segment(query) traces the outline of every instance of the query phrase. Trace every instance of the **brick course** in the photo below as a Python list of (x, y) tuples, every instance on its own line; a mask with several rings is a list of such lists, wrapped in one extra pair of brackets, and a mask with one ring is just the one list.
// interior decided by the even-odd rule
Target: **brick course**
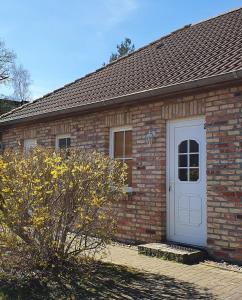
[(207, 145), (207, 185), (208, 211), (208, 247), (214, 256), (220, 256), (228, 260), (233, 260), (242, 261), (242, 221), (241, 217), (242, 209), (242, 128), (242, 97), (241, 88), (232, 88), (230, 89), (217, 91), (213, 97), (207, 99), (206, 104)]
[[(154, 242), (166, 239), (166, 126), (167, 120), (187, 117), (205, 116), (206, 120), (207, 142), (207, 211), (208, 251), (214, 256), (242, 262), (242, 131), (242, 86), (213, 90), (201, 93), (195, 93), (190, 95), (158, 100), (145, 104), (140, 104), (66, 118), (60, 120), (44, 121), (27, 125), (20, 125), (10, 128), (3, 132), (2, 136), (4, 147), (15, 147), (19, 144), (23, 144), (23, 140), (27, 138), (37, 138), (38, 144), (48, 147), (54, 147), (56, 135), (66, 133), (70, 133), (73, 146), (88, 149), (95, 149), (105, 154), (109, 154), (109, 134), (110, 128), (125, 125), (131, 125), (133, 130), (133, 196), (128, 196), (118, 204), (119, 223), (117, 236), (120, 240), (140, 242)], [(155, 131), (156, 135), (151, 145), (146, 143), (144, 136), (151, 128)]]

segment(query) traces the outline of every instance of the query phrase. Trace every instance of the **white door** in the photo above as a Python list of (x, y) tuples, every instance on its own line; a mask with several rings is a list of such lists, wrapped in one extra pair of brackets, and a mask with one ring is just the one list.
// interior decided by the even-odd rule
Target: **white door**
[(205, 246), (207, 237), (206, 230), (207, 226), (206, 213), (206, 138), (204, 126), (204, 119), (192, 119), (188, 120), (172, 121), (168, 123), (168, 139), (167, 156), (168, 166), (167, 189), (167, 202), (168, 211), (167, 226), (168, 230), (167, 234), (169, 240), (190, 245)]

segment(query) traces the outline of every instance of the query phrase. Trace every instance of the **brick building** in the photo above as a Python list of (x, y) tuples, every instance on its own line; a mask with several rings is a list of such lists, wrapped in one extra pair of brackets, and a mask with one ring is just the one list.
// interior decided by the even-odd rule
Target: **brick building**
[(186, 26), (112, 63), (29, 104), (24, 105), (0, 118), (1, 139), (4, 147), (16, 147), (19, 142), (25, 149), (37, 144), (48, 147), (82, 147), (86, 149), (96, 149), (103, 153), (126, 162), (129, 167), (127, 197), (118, 204), (119, 218), (119, 227), (117, 238), (124, 241), (145, 242), (168, 240), (184, 244), (205, 247), (211, 255), (229, 260), (242, 262), (242, 72), (242, 8), (193, 25)]

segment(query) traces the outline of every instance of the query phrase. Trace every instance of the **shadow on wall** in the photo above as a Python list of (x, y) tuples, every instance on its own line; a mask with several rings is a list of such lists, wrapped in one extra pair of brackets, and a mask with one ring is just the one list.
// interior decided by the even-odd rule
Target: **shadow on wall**
[(21, 300), (26, 299), (106, 299), (145, 299), (149, 300), (160, 299), (215, 299), (207, 290), (201, 289), (189, 283), (178, 281), (169, 277), (139, 272), (124, 267), (101, 263), (97, 263), (91, 267), (87, 273), (84, 268), (73, 266), (68, 266), (65, 272), (63, 267), (55, 271), (48, 274), (43, 274), (38, 279), (29, 277), (12, 279), (7, 280), (0, 279), (0, 299), (17, 299)]

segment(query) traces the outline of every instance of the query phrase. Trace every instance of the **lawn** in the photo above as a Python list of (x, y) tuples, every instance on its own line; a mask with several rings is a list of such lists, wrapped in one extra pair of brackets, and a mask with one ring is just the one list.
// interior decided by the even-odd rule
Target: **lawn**
[(20, 300), (24, 299), (28, 300), (43, 299), (93, 299), (145, 299), (149, 300), (158, 299), (212, 299), (212, 296), (206, 291), (197, 290), (193, 285), (185, 282), (180, 282), (168, 277), (145, 273), (124, 267), (105, 263), (98, 262), (91, 267), (85, 268), (80, 268), (73, 266), (66, 266), (66, 270), (62, 269), (62, 272), (57, 271), (47, 272), (44, 276), (38, 273), (23, 277), (7, 279), (2, 276), (0, 280), (0, 300), (16, 299)]

